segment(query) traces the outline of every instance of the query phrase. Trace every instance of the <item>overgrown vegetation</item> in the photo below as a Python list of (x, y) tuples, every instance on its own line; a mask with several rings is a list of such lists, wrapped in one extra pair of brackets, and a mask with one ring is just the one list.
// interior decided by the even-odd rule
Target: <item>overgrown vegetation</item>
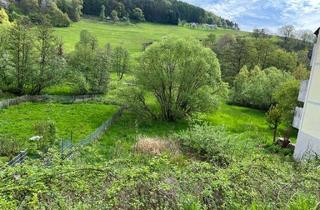
[[(244, 150), (246, 146), (236, 148), (232, 139), (242, 137), (229, 134), (221, 128), (210, 127), (209, 125), (195, 125), (188, 131), (180, 133), (178, 137), (188, 152), (184, 154), (189, 156), (191, 150), (200, 156), (195, 156), (193, 160), (183, 155), (170, 155), (152, 156), (131, 154), (128, 158), (115, 159), (102, 164), (89, 165), (79, 162), (62, 162), (53, 150), (45, 160), (51, 159), (53, 166), (45, 167), (41, 161), (33, 161), (13, 170), (9, 170), (1, 174), (1, 178), (6, 181), (0, 183), (0, 202), (2, 208), (14, 208), (19, 205), (28, 208), (35, 208), (41, 206), (52, 208), (73, 206), (91, 208), (121, 208), (125, 209), (156, 208), (194, 208), (198, 209), (207, 208), (220, 208), (224, 209), (237, 208), (295, 208), (303, 205), (308, 209), (316, 207), (318, 198), (316, 194), (319, 182), (316, 170), (318, 163), (300, 164), (292, 162), (287, 158), (268, 153), (254, 146), (250, 151)], [(37, 170), (36, 178), (30, 174)], [(22, 186), (16, 189), (16, 185)]]
[[(0, 34), (0, 71), (0, 97), (10, 97), (14, 94), (100, 94), (99, 100), (87, 104), (26, 103), (0, 110), (0, 209), (11, 209), (183, 209), (319, 209), (319, 162), (297, 163), (292, 160), (292, 150), (275, 145), (278, 134), (285, 135), (285, 142), (295, 138), (291, 124), (301, 80), (308, 78), (308, 50), (312, 41), (308, 38), (297, 40), (292, 35), (292, 27), (282, 27), (283, 38), (268, 36), (264, 30), (255, 30), (251, 37), (239, 31), (243, 36), (233, 35), (231, 30), (193, 30), (179, 27), (145, 24), (130, 25), (113, 24), (120, 21), (148, 21), (175, 24), (179, 22), (194, 22), (214, 24), (228, 28), (237, 28), (236, 24), (229, 22), (203, 10), (179, 1), (112, 1), (104, 0), (84, 1), (84, 13), (99, 16), (101, 22), (92, 23), (94, 19), (81, 21), (70, 28), (53, 32), (49, 25), (63, 26), (80, 19), (82, 0), (30, 1), (13, 3), (8, 10), (9, 16), (17, 21)], [(76, 155), (64, 160), (64, 141), (68, 147), (86, 137), (115, 112), (118, 107), (102, 104), (108, 100), (128, 108), (121, 119), (98, 141), (87, 147), (78, 147)], [(14, 168), (3, 167), (7, 161), (26, 148), (30, 155), (25, 163)], [(0, 9), (0, 21), (8, 19)], [(170, 29), (175, 36), (163, 37)], [(29, 21), (39, 24), (36, 28)], [(91, 25), (86, 31), (81, 28)], [(224, 102), (243, 106), (228, 105)], [(63, 36), (57, 38), (55, 33)]]

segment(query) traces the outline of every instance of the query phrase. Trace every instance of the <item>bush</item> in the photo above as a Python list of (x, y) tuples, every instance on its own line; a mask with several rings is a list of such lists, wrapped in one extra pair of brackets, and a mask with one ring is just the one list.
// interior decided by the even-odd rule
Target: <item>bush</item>
[(244, 66), (236, 77), (234, 81), (234, 85), (231, 92), (231, 102), (235, 104), (252, 107), (263, 109), (267, 109), (275, 102), (273, 98), (273, 94), (280, 85), (290, 80), (293, 80), (293, 76), (288, 73), (282, 71), (273, 67), (262, 70), (257, 65), (253, 70), (248, 70), (246, 66)]
[(68, 63), (70, 67), (71, 71), (71, 75), (74, 81), (73, 82), (80, 93), (84, 93), (97, 94), (106, 93), (108, 87), (109, 81), (109, 74), (111, 70), (111, 56), (112, 56), (109, 48), (99, 48), (97, 40), (94, 36), (84, 29), (80, 34), (80, 41), (76, 45), (76, 50), (70, 54)]
[(215, 165), (224, 167), (229, 165), (232, 161), (233, 157), (232, 156), (235, 150), (231, 144), (232, 136), (230, 136), (223, 127), (216, 127), (210, 126), (206, 124), (200, 125), (195, 124), (187, 131), (183, 131), (175, 137), (181, 142), (182, 148), (198, 155), (201, 159), (209, 161)]
[(36, 135), (37, 135), (42, 138), (37, 142), (38, 144), (38, 149), (44, 152), (47, 152), (50, 147), (55, 144), (56, 138), (56, 128), (54, 122), (50, 121), (43, 121), (36, 123), (34, 126), (35, 132), (36, 130)]
[(21, 141), (14, 139), (10, 137), (4, 136), (0, 136), (0, 156), (5, 156), (11, 159), (12, 158), (18, 154), (19, 154), (22, 149), (23, 144)]
[(11, 23), (9, 22), (9, 18), (5, 10), (6, 9), (0, 8), (0, 24), (7, 24)]
[(19, 206), (24, 209), (36, 209), (44, 206), (49, 209), (67, 209), (72, 206), (78, 209), (316, 209), (320, 197), (318, 193), (320, 185), (319, 169), (319, 162), (298, 164), (275, 156), (269, 156), (256, 154), (252, 156), (247, 156), (223, 168), (215, 167), (211, 164), (199, 161), (171, 158), (167, 156), (158, 156), (150, 158), (150, 156), (131, 156), (126, 159), (117, 159), (99, 164), (90, 165), (79, 162), (66, 162), (62, 164), (58, 154), (52, 153), (53, 163), (48, 167), (43, 167), (42, 162), (32, 161), (19, 167), (4, 171), (0, 175), (5, 182), (0, 182), (0, 209), (15, 209)]
[(70, 26), (71, 21), (70, 20), (67, 14), (64, 13), (60, 10), (58, 8), (55, 3), (52, 3), (50, 7), (47, 10), (47, 17), (51, 24), (56, 27), (66, 27)]
[[(33, 209), (41, 206), (45, 206), (50, 209), (54, 209), (59, 208), (66, 209), (72, 206), (83, 209), (181, 209), (182, 207), (189, 208), (201, 205), (205, 208), (209, 209), (216, 208), (215, 200), (210, 197), (214, 194), (210, 185), (214, 177), (214, 168), (206, 163), (191, 162), (182, 168), (175, 164), (174, 161), (166, 156), (158, 156), (153, 158), (147, 159), (131, 157), (128, 159), (114, 160), (99, 166), (77, 165), (69, 164), (66, 162), (62, 165), (56, 164), (49, 168), (47, 168), (45, 173), (39, 172), (43, 170), (38, 164), (28, 165), (24, 165), (21, 169), (17, 168), (15, 172), (8, 171), (1, 177), (7, 180), (5, 184), (7, 190), (3, 191), (4, 187), (3, 182), (0, 182), (0, 208), (9, 202), (22, 206), (27, 209)], [(42, 178), (35, 178), (35, 176), (41, 176)], [(18, 181), (13, 177), (19, 177)], [(19, 185), (19, 188), (12, 187)]]

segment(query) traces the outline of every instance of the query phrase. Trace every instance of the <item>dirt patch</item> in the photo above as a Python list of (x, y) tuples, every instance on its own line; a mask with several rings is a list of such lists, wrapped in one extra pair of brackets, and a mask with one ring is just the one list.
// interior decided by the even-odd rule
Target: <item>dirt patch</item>
[(180, 152), (179, 146), (178, 143), (171, 140), (167, 140), (158, 138), (153, 138), (143, 137), (138, 140), (134, 147), (134, 151), (138, 153), (141, 153), (155, 155), (160, 155), (167, 152), (174, 154), (179, 154)]

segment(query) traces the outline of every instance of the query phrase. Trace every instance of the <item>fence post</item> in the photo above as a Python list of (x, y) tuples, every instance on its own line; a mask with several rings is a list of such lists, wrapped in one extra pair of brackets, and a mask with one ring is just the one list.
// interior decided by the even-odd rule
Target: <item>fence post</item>
[(64, 142), (62, 138), (61, 141), (61, 159), (64, 160)]

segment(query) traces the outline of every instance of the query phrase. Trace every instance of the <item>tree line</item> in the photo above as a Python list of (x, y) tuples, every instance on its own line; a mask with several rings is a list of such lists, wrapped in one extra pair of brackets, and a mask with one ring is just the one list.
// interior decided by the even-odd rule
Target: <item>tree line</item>
[(4, 92), (9, 92), (20, 95), (25, 94), (41, 94), (44, 89), (65, 82), (71, 83), (77, 94), (97, 94), (106, 92), (109, 79), (110, 72), (116, 71), (120, 79), (129, 68), (129, 55), (127, 50), (120, 46), (113, 49), (108, 43), (104, 47), (100, 47), (96, 38), (86, 30), (82, 31), (80, 35), (80, 40), (76, 45), (74, 51), (68, 54), (64, 54), (63, 42), (60, 38), (55, 36), (52, 29), (49, 24), (44, 24), (32, 29), (32, 25), (28, 19), (20, 19), (17, 23), (0, 33), (0, 39), (1, 43), (0, 50), (0, 90)]
[(255, 29), (251, 36), (239, 36), (225, 35), (218, 39), (212, 34), (207, 37), (202, 43), (217, 53), (221, 66), (222, 79), (228, 83), (230, 87), (229, 97), (227, 101), (232, 104), (261, 109), (267, 111), (267, 120), (270, 126), (274, 131), (274, 140), (275, 142), (280, 124), (284, 125), (286, 129), (284, 134), (285, 138), (285, 144), (290, 144), (289, 138), (292, 130), (292, 122), (295, 111), (295, 107), (299, 106), (298, 97), (300, 86), (300, 81), (309, 79), (310, 69), (310, 58), (312, 46), (315, 39), (312, 33), (308, 31), (297, 31), (291, 26), (284, 26), (279, 29), (280, 36), (273, 36), (267, 35), (266, 31), (262, 29)]
[(25, 16), (29, 17), (32, 22), (36, 24), (41, 24), (44, 20), (48, 21), (55, 27), (68, 27), (72, 21), (75, 22), (79, 21), (82, 14), (95, 16), (99, 17), (103, 20), (109, 19), (115, 21), (146, 21), (158, 23), (179, 25), (177, 24), (182, 21), (193, 23), (213, 24), (224, 28), (239, 29), (238, 24), (229, 20), (220, 17), (199, 7), (194, 6), (187, 3), (175, 0), (49, 0), (29, 0), (9, 1), (4, 5), (0, 5), (0, 7), (5, 7), (11, 22)]
[(181, 20), (188, 22), (202, 23), (215, 24), (220, 27), (228, 28), (239, 29), (238, 24), (228, 20), (221, 18), (210, 12), (208, 12), (201, 8), (188, 4), (184, 2), (173, 0), (84, 0), (83, 5), (83, 13), (88, 15), (101, 16), (102, 7), (103, 5), (105, 9), (105, 13), (106, 17), (112, 18), (113, 14), (111, 14), (116, 12), (119, 19), (125, 19), (131, 18), (136, 19), (137, 8), (143, 12), (145, 20), (152, 22), (177, 25)]
[(59, 27), (66, 27), (70, 25), (72, 21), (76, 22), (79, 21), (82, 14), (82, 10), (83, 4), (82, 0), (22, 0), (17, 1), (7, 1), (8, 3), (6, 7), (6, 13), (8, 13), (9, 20), (12, 21), (27, 17), (29, 18), (32, 23), (40, 25), (44, 22), (50, 22), (52, 26)]
[[(309, 67), (310, 58), (310, 50), (313, 43), (296, 39), (290, 43), (284, 44), (285, 40), (281, 38), (273, 36), (259, 37), (259, 38), (247, 36), (236, 36), (227, 34), (215, 41), (215, 36), (210, 38), (208, 37), (205, 41), (207, 46), (217, 53), (221, 66), (223, 79), (232, 85), (235, 77), (243, 66), (246, 66), (251, 69), (258, 65), (262, 70), (270, 67), (275, 67), (286, 72), (294, 72), (297, 67), (301, 65), (307, 68)], [(288, 48), (287, 49), (282, 47), (284, 45)], [(298, 48), (296, 43), (301, 46)], [(213, 38), (213, 42), (209, 40)], [(253, 32), (252, 36), (254, 36)]]

